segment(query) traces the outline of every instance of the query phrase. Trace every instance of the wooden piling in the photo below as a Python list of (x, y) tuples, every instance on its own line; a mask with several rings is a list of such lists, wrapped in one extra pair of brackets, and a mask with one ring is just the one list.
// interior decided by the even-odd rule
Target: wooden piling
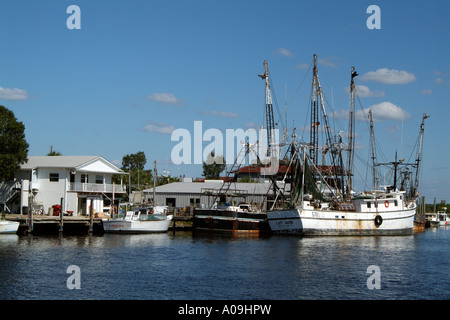
[(59, 232), (62, 233), (63, 231), (63, 203), (64, 198), (61, 198), (60, 201), (60, 207), (61, 205), (60, 214), (60, 225)]
[(33, 210), (30, 210), (30, 207), (28, 211), (27, 226), (27, 233), (30, 234), (32, 233), (33, 229)]
[(89, 228), (88, 232), (91, 233), (93, 232), (93, 220), (94, 216), (93, 211), (93, 199), (91, 199), (91, 203), (89, 212), (90, 216), (89, 224)]

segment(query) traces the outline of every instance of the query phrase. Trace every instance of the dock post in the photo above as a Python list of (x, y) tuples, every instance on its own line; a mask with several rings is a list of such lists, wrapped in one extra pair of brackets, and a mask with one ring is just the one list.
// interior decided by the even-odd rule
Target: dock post
[(33, 230), (33, 210), (28, 209), (30, 210), (28, 210), (28, 215), (27, 224), (28, 228), (27, 230), (28, 234), (31, 234)]
[(93, 206), (94, 202), (92, 197), (91, 199), (91, 203), (89, 211), (90, 219), (89, 224), (89, 228), (88, 232), (91, 233), (93, 232), (93, 216), (94, 218), (93, 210)]
[(61, 198), (60, 203), (61, 208), (60, 213), (60, 230), (59, 230), (61, 234), (63, 231), (63, 207), (64, 209), (63, 204), (63, 199), (65, 198)]

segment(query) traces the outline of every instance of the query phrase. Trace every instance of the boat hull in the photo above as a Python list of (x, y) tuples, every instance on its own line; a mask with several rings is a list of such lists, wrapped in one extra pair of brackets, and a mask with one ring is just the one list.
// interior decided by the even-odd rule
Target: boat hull
[(262, 213), (236, 212), (234, 211), (223, 210), (194, 209), (193, 226), (194, 231), (207, 232), (226, 232), (248, 234), (254, 234), (254, 235), (270, 233), (270, 228), (267, 222), (266, 214)]
[(303, 226), (303, 234), (306, 235), (397, 235), (412, 234), (414, 222), (415, 208), (405, 210), (374, 213), (367, 213), (347, 211), (327, 211), (298, 209)]
[(137, 220), (133, 220), (115, 219), (111, 220), (103, 221), (103, 228), (106, 233), (158, 233), (167, 232), (168, 229), (173, 216), (169, 216), (164, 220), (145, 220), (141, 221)]
[(268, 222), (272, 232), (276, 234), (288, 234), (299, 235), (303, 234), (303, 226), (302, 221), (300, 218), (299, 210), (293, 209), (291, 210), (287, 210), (271, 211), (267, 212), (267, 216)]
[(2, 220), (1, 222), (0, 220), (0, 234), (11, 233), (16, 233), (19, 227), (19, 222), (13, 221)]

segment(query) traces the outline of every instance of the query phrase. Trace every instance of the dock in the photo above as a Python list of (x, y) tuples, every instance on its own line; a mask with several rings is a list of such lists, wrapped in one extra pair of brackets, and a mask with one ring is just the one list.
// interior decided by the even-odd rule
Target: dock
[[(18, 233), (21, 234), (56, 233), (60, 232), (65, 233), (103, 233), (103, 220), (109, 218), (98, 218), (86, 216), (64, 216), (33, 215), (30, 220), (30, 215), (10, 214), (5, 215), (5, 220), (16, 221), (20, 223)], [(172, 220), (169, 230), (173, 232), (178, 231), (192, 231), (192, 216), (179, 216), (175, 215)]]

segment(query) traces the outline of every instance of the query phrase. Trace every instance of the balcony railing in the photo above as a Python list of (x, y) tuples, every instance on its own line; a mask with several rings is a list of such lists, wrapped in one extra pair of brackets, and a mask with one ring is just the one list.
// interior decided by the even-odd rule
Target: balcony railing
[(106, 184), (82, 183), (78, 183), (74, 182), (76, 183), (70, 183), (69, 186), (69, 190), (67, 191), (86, 192), (93, 192), (114, 193), (125, 193), (126, 191), (126, 185)]

